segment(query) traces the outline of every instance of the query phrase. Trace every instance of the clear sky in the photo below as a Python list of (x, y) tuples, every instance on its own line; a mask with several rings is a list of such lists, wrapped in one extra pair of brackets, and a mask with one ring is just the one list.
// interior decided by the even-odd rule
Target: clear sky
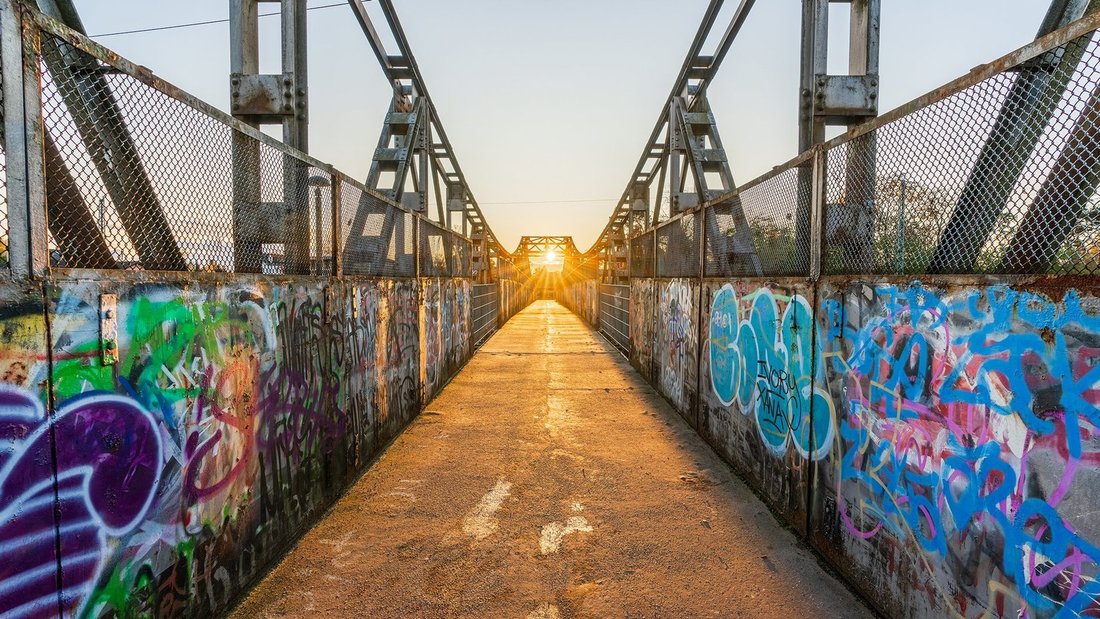
[[(628, 181), (698, 26), (708, 0), (394, 0), (463, 169), (494, 230), (506, 245), (514, 247), (521, 235), (574, 235), (582, 251), (595, 240)], [(709, 93), (737, 181), (745, 182), (796, 155), (800, 1), (759, 0)], [(890, 109), (1032, 40), (1049, 0), (884, 0), (882, 23), (882, 110)], [(357, 178), (365, 179), (389, 97), (388, 86), (348, 6), (310, 11), (311, 154)], [(96, 38), (100, 42), (190, 92), (226, 110), (228, 102), (229, 43), (227, 23), (171, 31)], [(228, 17), (227, 0), (75, 0), (88, 32), (95, 34)], [(262, 18), (263, 71), (278, 71), (278, 17)], [(277, 11), (278, 3), (263, 3), (260, 12)], [(312, 7), (339, 0), (311, 0)], [(847, 59), (835, 56), (839, 73)], [(738, 3), (727, 0), (727, 14)]]

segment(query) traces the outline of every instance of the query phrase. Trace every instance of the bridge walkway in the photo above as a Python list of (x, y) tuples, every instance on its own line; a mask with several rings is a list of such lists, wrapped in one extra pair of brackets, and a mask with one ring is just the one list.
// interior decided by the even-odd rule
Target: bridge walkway
[(539, 301), (517, 316), (476, 355), (467, 368), (234, 612), (236, 617), (598, 617), (871, 616), (868, 610), (805, 549), (617, 353), (578, 318), (553, 301)]

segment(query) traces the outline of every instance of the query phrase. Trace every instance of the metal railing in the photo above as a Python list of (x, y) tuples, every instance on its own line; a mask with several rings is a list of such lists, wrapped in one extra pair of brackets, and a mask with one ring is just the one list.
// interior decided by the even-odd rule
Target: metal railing
[(599, 286), (599, 330), (626, 355), (630, 355), (630, 285), (614, 285), (604, 284)]
[[(672, 277), (801, 276), (816, 279), (822, 275), (1011, 274), (1100, 275), (1100, 13), (1091, 15), (814, 149), (723, 196), (651, 228), (631, 241), (631, 275)], [(702, 219), (701, 244), (690, 237)]]
[(53, 268), (78, 268), (306, 275), (359, 275), (381, 277), (488, 277), (474, 261), (471, 240), (368, 188), (313, 157), (295, 150), (182, 91), (31, 7), (0, 0), (2, 108), (5, 129), (0, 160), (0, 269), (10, 264), (13, 276), (43, 275)]
[(498, 284), (480, 284), (472, 286), (471, 301), (471, 333), (473, 344), (477, 346), (484, 342), (498, 328), (501, 308), (500, 303), (500, 293)]

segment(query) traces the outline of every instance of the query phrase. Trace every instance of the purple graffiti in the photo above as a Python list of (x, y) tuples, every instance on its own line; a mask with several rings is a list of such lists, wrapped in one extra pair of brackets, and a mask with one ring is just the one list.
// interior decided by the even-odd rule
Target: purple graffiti
[[(108, 394), (88, 394), (69, 400), (48, 420), (42, 405), (31, 395), (10, 387), (0, 387), (0, 490), (0, 594), (0, 615), (7, 617), (56, 616), (60, 608), (66, 614), (78, 614), (99, 574), (108, 539), (128, 534), (142, 522), (152, 503), (160, 476), (163, 447), (155, 418), (130, 399)], [(59, 550), (62, 569), (58, 579)]]

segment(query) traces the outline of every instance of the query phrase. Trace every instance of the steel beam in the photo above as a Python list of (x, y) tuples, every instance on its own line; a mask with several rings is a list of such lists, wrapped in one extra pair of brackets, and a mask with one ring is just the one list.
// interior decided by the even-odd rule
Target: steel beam
[[(431, 167), (440, 172), (446, 185), (459, 184), (466, 188), (466, 199), (462, 213), (464, 231), (467, 225), (481, 225), (492, 253), (502, 256), (509, 255), (485, 221), (484, 216), (469, 187), (430, 95), (394, 6), (390, 0), (379, 0), (378, 4), (397, 48), (394, 55), (386, 48), (377, 26), (371, 19), (361, 0), (347, 0), (387, 79), (391, 82), (395, 93), (390, 109), (410, 108), (422, 102), (426, 119), (423, 135), (425, 139), (422, 148), (409, 148), (404, 155), (417, 162), (418, 191), (423, 197), (422, 204), (427, 205), (428, 176), (432, 174)], [(451, 210), (441, 208), (439, 224), (451, 228)], [(395, 180), (395, 185), (405, 182), (403, 177)]]
[[(1055, 49), (1020, 67), (991, 132), (976, 162), (935, 251), (928, 269), (930, 273), (965, 273), (974, 269), (982, 250), (1007, 204), (1008, 199), (1027, 163), (1085, 52), (1085, 46), (1070, 43), (1063, 48)], [(1054, 0), (1040, 27), (1037, 38), (1047, 35), (1100, 8), (1100, 0)]]
[[(101, 177), (125, 229), (145, 268), (151, 270), (186, 271), (187, 266), (151, 180), (146, 173), (139, 152), (116, 100), (96, 60), (53, 36), (40, 41), (43, 58), (97, 171)], [(45, 15), (55, 18), (81, 34), (85, 33), (72, 0), (38, 0), (38, 7)]]
[(38, 31), (24, 26), (19, 6), (12, 0), (0, 0), (0, 75), (2, 79), (3, 131), (2, 140), (5, 162), (8, 214), (7, 258), (13, 279), (22, 280), (45, 275), (49, 266), (46, 207), (46, 182), (43, 146), (45, 135), (42, 125), (42, 109), (38, 55), (40, 40)]
[[(642, 180), (649, 182), (658, 181), (658, 195), (654, 203), (651, 225), (657, 225), (661, 213), (663, 186), (667, 176), (670, 187), (670, 217), (691, 206), (696, 200), (684, 192), (687, 170), (694, 164), (688, 155), (690, 147), (676, 140), (684, 135), (676, 127), (675, 116), (672, 112), (674, 101), (679, 100), (682, 108), (688, 111), (698, 104), (707, 106), (705, 96), (707, 86), (715, 77), (756, 1), (742, 0), (732, 15), (725, 31), (710, 55), (703, 53), (724, 4), (724, 0), (712, 0), (705, 12), (702, 21), (660, 116), (652, 132), (631, 180), (602, 233), (589, 252), (598, 253), (611, 242), (614, 235), (628, 225), (633, 183)], [(735, 187), (731, 176), (723, 181), (732, 191)], [(707, 198), (705, 193), (699, 194), (698, 203), (704, 202)], [(661, 142), (662, 134), (667, 134), (665, 141)]]

